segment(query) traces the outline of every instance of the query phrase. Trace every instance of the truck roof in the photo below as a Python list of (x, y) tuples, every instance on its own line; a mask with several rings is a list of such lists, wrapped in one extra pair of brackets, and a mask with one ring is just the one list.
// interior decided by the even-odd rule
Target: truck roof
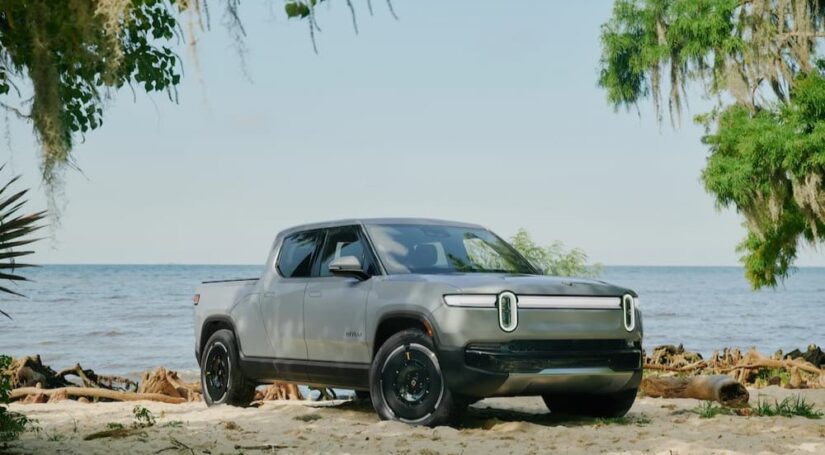
[(430, 225), (453, 226), (475, 228), (483, 228), (483, 226), (477, 224), (436, 219), (420, 218), (355, 218), (351, 219), (345, 219), (304, 224), (292, 227), (281, 231), (279, 235), (285, 235), (293, 232), (307, 230), (359, 224), (367, 225), (396, 224)]

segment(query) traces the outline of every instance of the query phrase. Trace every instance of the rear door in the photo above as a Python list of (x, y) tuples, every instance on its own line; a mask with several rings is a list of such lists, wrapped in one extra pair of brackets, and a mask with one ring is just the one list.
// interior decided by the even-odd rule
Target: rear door
[(368, 365), (370, 358), (366, 341), (366, 310), (367, 298), (374, 281), (370, 279), (361, 281), (355, 278), (333, 276), (328, 268), (332, 261), (343, 256), (356, 256), (365, 270), (372, 275), (378, 274), (376, 262), (359, 225), (352, 225), (326, 229), (325, 240), (316, 261), (314, 274), (318, 278), (313, 278), (307, 287), (304, 305), (305, 337), (309, 360), (314, 361)]
[(273, 351), (272, 357), (297, 365), (303, 365), (308, 357), (304, 335), (303, 303), (306, 287), (311, 278), (313, 263), (322, 239), (322, 230), (293, 233), (285, 238), (279, 251), (276, 263), (277, 276), (261, 296), (261, 311)]

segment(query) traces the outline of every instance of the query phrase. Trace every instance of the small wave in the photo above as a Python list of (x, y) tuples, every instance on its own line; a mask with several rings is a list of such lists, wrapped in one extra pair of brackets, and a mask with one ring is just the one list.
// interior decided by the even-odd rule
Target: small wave
[(110, 330), (108, 331), (95, 331), (89, 332), (85, 335), (88, 336), (100, 336), (113, 337), (122, 336), (127, 334), (127, 332), (123, 332), (116, 330)]

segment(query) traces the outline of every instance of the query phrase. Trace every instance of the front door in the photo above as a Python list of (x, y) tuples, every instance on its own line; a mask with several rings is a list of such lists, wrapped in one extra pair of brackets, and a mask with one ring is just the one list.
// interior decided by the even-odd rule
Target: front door
[(344, 226), (329, 229), (319, 257), (315, 265), (315, 277), (307, 285), (304, 304), (305, 337), (309, 360), (313, 361), (332, 362), (342, 364), (369, 364), (370, 357), (366, 341), (366, 308), (368, 295), (373, 284), (373, 279), (359, 280), (355, 278), (333, 276), (329, 271), (329, 263), (342, 256), (353, 256), (359, 259), (365, 271), (371, 274), (376, 274), (375, 262), (362, 234), (360, 226)]

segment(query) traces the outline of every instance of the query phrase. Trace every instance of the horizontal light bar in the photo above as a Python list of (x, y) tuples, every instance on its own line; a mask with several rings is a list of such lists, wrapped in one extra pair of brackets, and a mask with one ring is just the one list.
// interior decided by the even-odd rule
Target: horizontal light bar
[[(621, 297), (603, 297), (595, 296), (591, 297), (571, 296), (552, 296), (518, 295), (517, 300), (518, 308), (533, 309), (621, 309)], [(444, 295), (444, 300), (447, 305), (458, 307), (491, 308), (496, 307), (497, 295), (491, 294), (454, 294), (452, 295)]]
[(620, 309), (621, 305), (621, 298), (617, 297), (584, 297), (562, 296), (539, 296), (525, 295), (523, 296), (518, 296), (518, 307), (528, 309)]
[(456, 295), (444, 295), (444, 300), (446, 304), (450, 306), (465, 307), (488, 308), (494, 308), (496, 303), (497, 295), (469, 294), (458, 294)]

